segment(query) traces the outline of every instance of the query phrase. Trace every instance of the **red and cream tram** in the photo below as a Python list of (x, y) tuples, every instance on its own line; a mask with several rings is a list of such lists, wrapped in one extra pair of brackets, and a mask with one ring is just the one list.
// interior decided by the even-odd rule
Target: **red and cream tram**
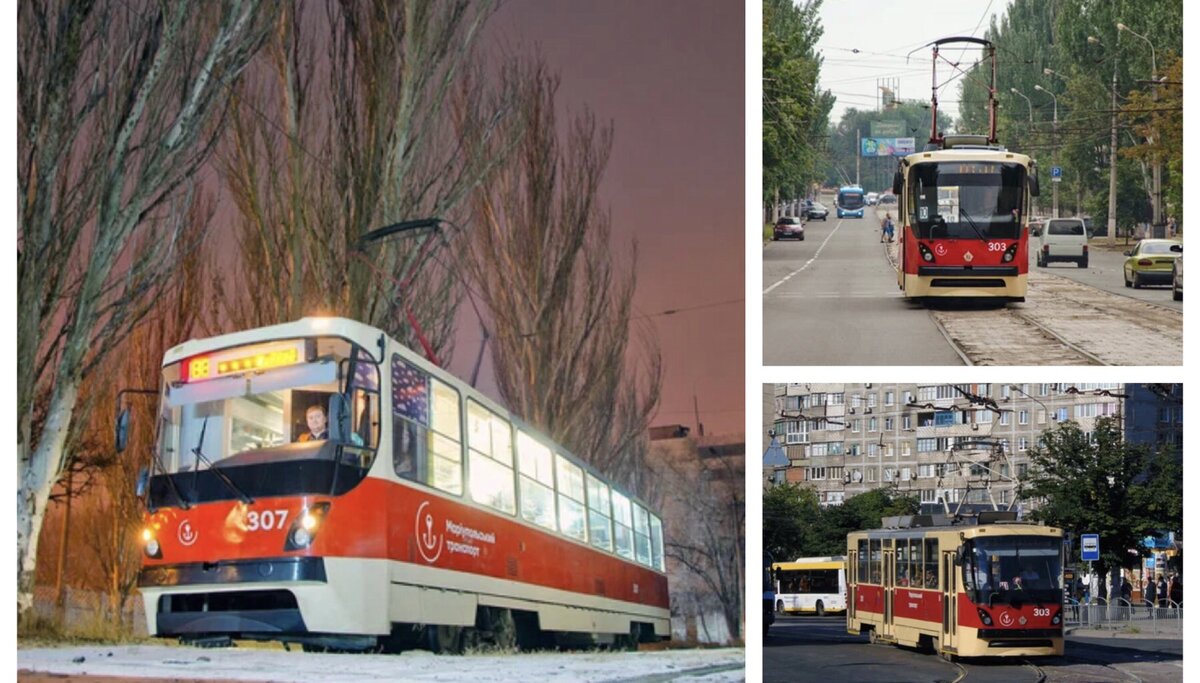
[(975, 517), (916, 516), (884, 519), (885, 528), (848, 534), (848, 593), (847, 632), (854, 634), (868, 632), (872, 641), (933, 649), (944, 657), (978, 657), (1059, 655), (1063, 653), (1062, 577), (1063, 533), (1060, 529), (1016, 521), (1014, 512), (983, 512)]
[(216, 644), (239, 638), (300, 643), (309, 649), (386, 650), (422, 647), (451, 652), (478, 642), (522, 647), (546, 644), (607, 644), (621, 646), (670, 637), (670, 622), (661, 521), (651, 510), (489, 399), (374, 328), (343, 318), (305, 318), (300, 321), (181, 344), (164, 355), (156, 473), (148, 481), (143, 567), (139, 580), (150, 634)]
[[(987, 298), (1003, 302), (1025, 301), (1029, 264), (1028, 224), (1032, 198), (1039, 194), (1034, 160), (1026, 155), (1010, 152), (998, 144), (996, 129), (995, 50), (990, 41), (971, 37), (954, 37), (933, 42), (932, 132), (925, 150), (901, 158), (891, 187), (900, 202), (897, 211), (901, 221), (896, 265), (898, 284), (905, 297), (922, 300), (937, 298)], [(944, 135), (938, 130), (936, 68), (942, 44), (963, 42), (981, 45), (991, 63), (991, 87), (989, 91), (990, 132), (986, 135)]]

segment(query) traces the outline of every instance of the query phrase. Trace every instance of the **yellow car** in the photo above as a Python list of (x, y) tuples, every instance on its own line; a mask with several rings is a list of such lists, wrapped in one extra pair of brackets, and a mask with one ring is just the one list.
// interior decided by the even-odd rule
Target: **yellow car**
[(1146, 239), (1139, 242), (1132, 250), (1124, 252), (1126, 258), (1123, 269), (1125, 287), (1139, 288), (1146, 284), (1171, 284), (1173, 277), (1172, 266), (1181, 253), (1181, 242), (1176, 240), (1156, 239)]

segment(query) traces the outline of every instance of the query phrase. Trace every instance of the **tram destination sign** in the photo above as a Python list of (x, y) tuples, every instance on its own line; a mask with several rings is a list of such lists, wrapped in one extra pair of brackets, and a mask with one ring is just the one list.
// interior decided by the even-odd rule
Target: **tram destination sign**
[(1099, 546), (1099, 534), (1082, 534), (1080, 537), (1081, 561), (1098, 561), (1100, 553)]

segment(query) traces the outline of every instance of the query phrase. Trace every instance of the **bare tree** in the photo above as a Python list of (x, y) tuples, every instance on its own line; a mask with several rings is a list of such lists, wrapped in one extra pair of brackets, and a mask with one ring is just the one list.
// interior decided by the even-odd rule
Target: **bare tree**
[(477, 36), (496, 4), (488, 1), (326, 2), (324, 15), (313, 20), (320, 4), (289, 4), (278, 20), (277, 30), (254, 73), (239, 89), (228, 152), (223, 155), (222, 172), (239, 208), (240, 291), (284, 290), (280, 299), (229, 297), (234, 324), (245, 326), (279, 322), (314, 313), (346, 315), (386, 329), (410, 345), (417, 345), (413, 321), (417, 321), (429, 346), (440, 356), (451, 346), (455, 308), (462, 296), (455, 277), (430, 257), (450, 236), (394, 239), (360, 248), (359, 240), (372, 229), (406, 220), (449, 216), (505, 156), (518, 127), (504, 124), (513, 114), (513, 90), (502, 81), (497, 89), (471, 77)]
[[(81, 382), (113, 345), (146, 313), (152, 292), (162, 283), (186, 247), (177, 240), (193, 194), (192, 181), (219, 136), (228, 90), (269, 32), (275, 7), (268, 0), (229, 0), (223, 3), (143, 3), (124, 0), (32, 0), (18, 5), (18, 180), (19, 202), (18, 255), (18, 609), (23, 612), (31, 603), (39, 532), (50, 490), (63, 467), (64, 446), (77, 411)], [(151, 236), (152, 249), (133, 255), (130, 240), (140, 231)], [(38, 395), (49, 395), (44, 418), (34, 431), (33, 406)]]
[(646, 446), (646, 430), (661, 393), (661, 358), (656, 343), (646, 329), (636, 338), (632, 336), (632, 299), (637, 284), (633, 269), (622, 273), (615, 265), (610, 243), (610, 220), (596, 199), (612, 141), (611, 127), (599, 127), (590, 112), (574, 118), (562, 143), (554, 103), (558, 80), (537, 60), (508, 71), (504, 77), (519, 84), (522, 128), (516, 152), (475, 198), (464, 266), (493, 326), (491, 353), (498, 387), (509, 407), (618, 481), (635, 485)]
[(662, 485), (657, 499), (664, 519), (665, 546), (672, 583), (673, 608), (702, 619), (707, 610), (719, 610), (731, 637), (740, 637), (744, 603), (745, 511), (744, 480), (746, 458), (721, 452), (705, 455), (707, 448), (690, 438), (681, 440), (672, 448), (655, 448), (651, 466)]

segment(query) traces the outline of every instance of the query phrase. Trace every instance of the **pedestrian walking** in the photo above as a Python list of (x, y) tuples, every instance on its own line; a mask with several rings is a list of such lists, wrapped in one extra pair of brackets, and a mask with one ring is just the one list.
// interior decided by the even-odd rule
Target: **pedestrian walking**
[(1143, 600), (1151, 609), (1156, 603), (1156, 585), (1152, 576), (1147, 576), (1147, 577), (1143, 591)]
[(1169, 591), (1171, 601), (1175, 603), (1178, 606), (1182, 607), (1182, 577), (1175, 573), (1172, 577), (1172, 583)]
[(1166, 229), (1168, 239), (1169, 238), (1174, 238), (1177, 234), (1177, 225), (1176, 220), (1174, 216), (1170, 216), (1168, 219)]
[(894, 224), (890, 214), (886, 212), (885, 217), (881, 223), (881, 243), (885, 241), (889, 242), (889, 243), (894, 241)]
[(1122, 582), (1120, 592), (1121, 597), (1125, 604), (1129, 606), (1132, 614), (1133, 609), (1132, 602), (1132, 587), (1128, 579), (1122, 576)]
[(1167, 582), (1165, 578), (1161, 573), (1158, 577), (1157, 587), (1158, 601), (1159, 606), (1164, 608), (1168, 606), (1169, 595)]

